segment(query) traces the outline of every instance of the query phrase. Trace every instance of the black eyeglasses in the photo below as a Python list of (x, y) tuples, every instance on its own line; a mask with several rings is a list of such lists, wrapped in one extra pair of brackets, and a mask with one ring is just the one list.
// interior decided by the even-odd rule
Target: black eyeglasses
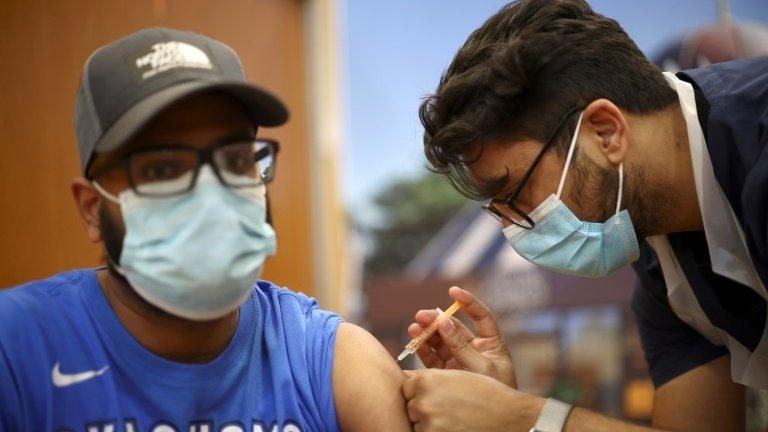
[(505, 221), (525, 229), (532, 229), (535, 225), (535, 223), (526, 212), (517, 207), (514, 203), (523, 187), (531, 176), (533, 172), (547, 150), (551, 145), (560, 129), (574, 113), (578, 112), (582, 109), (578, 107), (570, 110), (560, 121), (551, 134), (525, 174), (503, 201), (491, 201), (481, 207), (501, 222)]
[(194, 188), (201, 166), (208, 163), (221, 183), (228, 187), (237, 188), (254, 187), (269, 183), (275, 178), (276, 156), (279, 149), (279, 143), (269, 138), (227, 143), (214, 147), (201, 150), (181, 147), (144, 149), (133, 152), (124, 157), (117, 163), (125, 169), (131, 188), (140, 196), (168, 196), (186, 193)]

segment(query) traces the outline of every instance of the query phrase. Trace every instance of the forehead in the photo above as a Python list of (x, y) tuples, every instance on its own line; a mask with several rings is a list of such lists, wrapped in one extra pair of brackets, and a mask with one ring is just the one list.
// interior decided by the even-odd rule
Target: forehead
[(129, 141), (112, 152), (97, 154), (89, 170), (92, 174), (115, 164), (121, 157), (138, 150), (156, 147), (177, 147), (206, 148), (218, 142), (236, 139), (247, 139), (256, 135), (256, 127), (248, 112), (237, 100), (223, 93), (217, 92), (204, 92), (181, 100), (171, 105), (156, 116)]
[[(489, 192), (488, 196), (497, 193), (505, 193), (519, 181), (528, 169), (543, 146), (540, 142), (532, 140), (520, 140), (518, 141), (494, 141), (483, 143), (482, 152), (478, 159), (477, 154), (472, 155), (466, 154), (468, 158), (477, 160), (467, 166), (469, 173), (469, 180), (476, 190)], [(505, 177), (509, 176), (501, 191), (488, 191), (487, 187)]]
[(255, 132), (255, 127), (252, 120), (243, 106), (233, 98), (225, 94), (217, 92), (207, 92), (186, 98), (172, 105), (153, 118), (125, 147), (130, 148), (135, 148), (160, 142), (169, 144), (182, 143), (189, 145), (204, 143), (217, 139), (219, 135), (231, 132)]

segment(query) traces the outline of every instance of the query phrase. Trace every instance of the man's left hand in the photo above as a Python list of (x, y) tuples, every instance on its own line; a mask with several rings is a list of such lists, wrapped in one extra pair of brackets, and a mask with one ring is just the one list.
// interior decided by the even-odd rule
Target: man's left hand
[(405, 371), (408, 378), (403, 385), (403, 393), (407, 401), (407, 412), (416, 432), (437, 431), (445, 432), (454, 431), (516, 431), (527, 432), (534, 424), (545, 402), (543, 398), (521, 393), (492, 378), (472, 372), (457, 370), (424, 369), (413, 371)]

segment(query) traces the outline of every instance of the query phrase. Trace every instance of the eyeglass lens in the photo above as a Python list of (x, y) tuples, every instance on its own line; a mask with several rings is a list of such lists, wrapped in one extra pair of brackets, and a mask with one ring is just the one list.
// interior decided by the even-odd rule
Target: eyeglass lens
[[(167, 195), (184, 192), (192, 187), (196, 171), (201, 163), (199, 151), (188, 149), (162, 149), (154, 151), (148, 151), (132, 154), (129, 160), (128, 169), (133, 185), (137, 192), (148, 195)], [(268, 143), (259, 141), (249, 141), (232, 143), (221, 146), (213, 150), (211, 159), (223, 183), (231, 187), (241, 187), (258, 186), (272, 180), (274, 176), (274, 150)]]

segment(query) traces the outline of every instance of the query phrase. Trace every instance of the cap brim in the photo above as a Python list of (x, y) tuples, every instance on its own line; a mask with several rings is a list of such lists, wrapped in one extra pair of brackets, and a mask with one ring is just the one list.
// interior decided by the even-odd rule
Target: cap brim
[(95, 147), (95, 151), (106, 152), (116, 149), (125, 143), (159, 113), (177, 101), (201, 92), (215, 90), (223, 91), (242, 103), (248, 111), (257, 126), (273, 127), (284, 124), (288, 118), (288, 111), (282, 102), (275, 96), (263, 89), (241, 81), (191, 81), (174, 85), (163, 89), (141, 100), (126, 111), (104, 134)]

